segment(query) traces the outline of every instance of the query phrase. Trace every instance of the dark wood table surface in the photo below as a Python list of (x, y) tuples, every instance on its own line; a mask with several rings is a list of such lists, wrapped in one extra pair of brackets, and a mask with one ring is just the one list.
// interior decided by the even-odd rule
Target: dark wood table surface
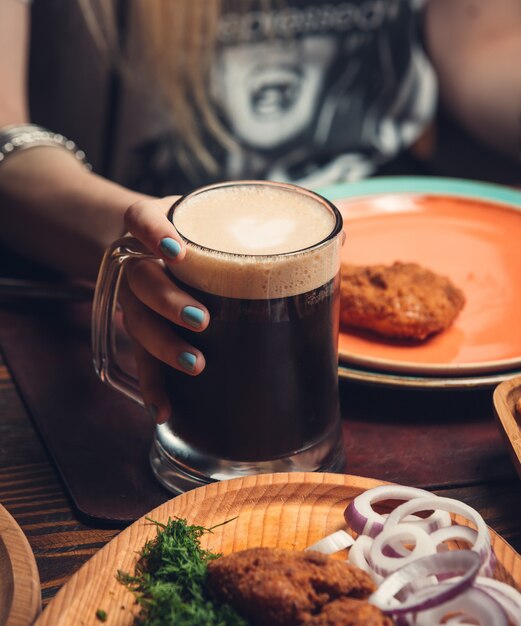
[[(86, 523), (79, 518), (69, 500), (63, 484), (24, 406), (5, 361), (0, 357), (0, 501), (14, 517), (27, 536), (36, 558), (41, 580), (43, 603), (47, 604), (74, 572), (120, 530)], [(489, 481), (482, 471), (475, 480), (466, 480), (464, 484), (447, 482), (435, 489), (436, 493), (460, 499), (479, 510), (489, 525), (506, 539), (519, 552), (521, 548), (521, 482), (513, 470), (503, 477), (493, 476)], [(353, 389), (351, 383), (341, 382), (342, 407), (347, 421), (352, 412), (363, 416), (360, 406), (378, 394), (378, 388)], [(436, 468), (432, 467), (433, 484), (436, 484)], [(493, 421), (492, 410), (488, 405), (484, 412), (490, 411), (490, 420)], [(405, 399), (409, 391), (399, 391)], [(354, 404), (348, 402), (351, 397), (355, 398)], [(502, 461), (508, 463), (508, 457)], [(480, 403), (482, 396), (477, 396)]]
[[(60, 477), (36, 430), (20, 396), (0, 351), (0, 502), (14, 517), (25, 533), (34, 552), (40, 575), (43, 604), (47, 605), (58, 591), (81, 566), (120, 531), (116, 529), (85, 523), (76, 513)], [(487, 469), (479, 472), (477, 479), (460, 481), (456, 476), (453, 483), (434, 490), (439, 494), (460, 499), (479, 511), (489, 525), (517, 550), (521, 552), (521, 481), (513, 470), (503, 478), (500, 473), (487, 480)], [(444, 167), (437, 174), (447, 175), (447, 159), (457, 165), (448, 174), (477, 178), (476, 158), (483, 152), (483, 146), (467, 148), (468, 158), (461, 158), (461, 147), (454, 148), (453, 136), (455, 132), (452, 123), (445, 120), (450, 126), (449, 132), (438, 133), (441, 141), (440, 160)], [(513, 163), (509, 174), (508, 166), (494, 155), (484, 162), (482, 179), (511, 184), (519, 182), (519, 167)], [(357, 401), (348, 411), (346, 399), (352, 391), (344, 381), (341, 386), (342, 412), (348, 420), (353, 411), (362, 422), (365, 416), (359, 405), (371, 401), (378, 392), (371, 388), (356, 391)], [(456, 425), (461, 417), (461, 407), (450, 408), (445, 418), (446, 427), (450, 428), (451, 419)], [(386, 174), (422, 173), (405, 171), (388, 168)], [(492, 407), (488, 406), (482, 410), (493, 422)], [(20, 260), (14, 263), (14, 275), (19, 275)], [(13, 268), (4, 262), (5, 270), (10, 272)], [(31, 266), (28, 273), (31, 278), (35, 269)], [(478, 395), (475, 404), (484, 401)], [(505, 465), (505, 458), (501, 458), (499, 465)], [(443, 140), (447, 137), (451, 138), (450, 143)], [(409, 393), (404, 389), (404, 397)]]

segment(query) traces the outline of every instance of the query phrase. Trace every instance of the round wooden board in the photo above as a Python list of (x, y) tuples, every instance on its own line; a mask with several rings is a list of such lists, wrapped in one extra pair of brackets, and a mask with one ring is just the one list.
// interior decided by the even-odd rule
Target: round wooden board
[(41, 594), (39, 576), (34, 556), (27, 539), (15, 520), (1, 504), (0, 507), (0, 626), (29, 626), (33, 623), (41, 609)]
[[(227, 520), (234, 520), (203, 536), (202, 545), (215, 552), (228, 553), (255, 546), (285, 547), (300, 550), (313, 543), (322, 536), (344, 527), (343, 511), (350, 500), (364, 490), (380, 485), (380, 481), (347, 475), (306, 473), (260, 475), (216, 483), (180, 495), (150, 512), (146, 517), (165, 523), (169, 517), (185, 518), (190, 523), (211, 527)], [(146, 540), (155, 537), (156, 529), (144, 516), (122, 532), (103, 548), (70, 579), (40, 616), (35, 626), (100, 626), (95, 612), (100, 608), (107, 613), (106, 625), (130, 626), (137, 609), (132, 595), (116, 581), (117, 570), (132, 572), (140, 550)], [(500, 577), (521, 587), (521, 557), (495, 533), (491, 532), (493, 545), (500, 564)]]

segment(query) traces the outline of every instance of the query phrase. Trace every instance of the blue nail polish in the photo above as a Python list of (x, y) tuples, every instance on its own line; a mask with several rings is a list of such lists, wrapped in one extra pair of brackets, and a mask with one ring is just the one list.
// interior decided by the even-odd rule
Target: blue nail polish
[(174, 238), (166, 237), (161, 240), (160, 245), (160, 249), (163, 253), (163, 254), (169, 258), (174, 259), (178, 256), (181, 251), (181, 245)]
[(204, 320), (205, 315), (204, 311), (196, 307), (192, 306), (185, 306), (181, 313), (181, 319), (187, 324), (194, 328), (199, 328), (202, 324)]
[(158, 422), (157, 421), (158, 415), (158, 409), (155, 404), (151, 404), (147, 406), (147, 409), (154, 423)]
[(180, 366), (185, 370), (190, 372), (194, 371), (197, 359), (196, 355), (192, 353), (188, 352), (181, 352), (178, 357), (177, 360)]

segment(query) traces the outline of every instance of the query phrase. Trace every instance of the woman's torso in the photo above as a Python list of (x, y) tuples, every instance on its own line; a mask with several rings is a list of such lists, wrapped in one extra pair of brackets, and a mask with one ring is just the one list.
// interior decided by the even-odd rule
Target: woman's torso
[(272, 12), (249, 11), (224, 13), (218, 27), (218, 43), (208, 87), (210, 100), (220, 119), (235, 140), (236, 149), (228, 151), (208, 134), (208, 144), (217, 157), (220, 169), (211, 175), (201, 169), (184, 170), (176, 156), (174, 122), (143, 83), (115, 79), (91, 38), (78, 6), (70, 0), (36, 0), (33, 7), (33, 53), (31, 59), (31, 98), (33, 120), (71, 137), (86, 151), (96, 171), (137, 190), (159, 195), (181, 193), (201, 183), (234, 178), (264, 178), (287, 180), (314, 187), (335, 182), (355, 179), (370, 175), (381, 164), (412, 143), (432, 117), (436, 98), (436, 85), (433, 72), (422, 49), (418, 31), (418, 3), (407, 0), (359, 0), (343, 1), (297, 0), (275, 3)]

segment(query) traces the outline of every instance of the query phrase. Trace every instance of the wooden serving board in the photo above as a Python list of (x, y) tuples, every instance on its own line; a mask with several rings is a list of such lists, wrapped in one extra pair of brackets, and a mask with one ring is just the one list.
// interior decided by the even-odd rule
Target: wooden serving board
[[(190, 523), (211, 527), (228, 520), (232, 521), (203, 536), (202, 546), (224, 554), (254, 546), (283, 547), (300, 550), (313, 543), (326, 534), (345, 527), (343, 512), (347, 504), (362, 491), (383, 484), (376, 480), (346, 475), (311, 473), (288, 473), (259, 475), (217, 483), (188, 492), (169, 501), (150, 512), (147, 517), (165, 523), (169, 517), (185, 518)], [(37, 621), (36, 626), (101, 626), (95, 614), (99, 608), (107, 612), (107, 626), (130, 626), (137, 609), (132, 595), (116, 581), (117, 570), (133, 572), (139, 551), (146, 541), (157, 535), (155, 526), (142, 517), (112, 540), (75, 574), (54, 598)], [(500, 564), (500, 578), (521, 587), (521, 557), (500, 537), (491, 530), (492, 542)]]
[(41, 593), (39, 576), (34, 556), (30, 546), (24, 534), (14, 519), (2, 505), (0, 505), (0, 626), (29, 626), (33, 623), (41, 609)]
[(521, 397), (521, 377), (517, 377), (500, 384), (495, 390), (493, 395), (493, 399), (496, 417), (517, 471), (521, 478), (521, 416), (516, 413), (515, 405)]

